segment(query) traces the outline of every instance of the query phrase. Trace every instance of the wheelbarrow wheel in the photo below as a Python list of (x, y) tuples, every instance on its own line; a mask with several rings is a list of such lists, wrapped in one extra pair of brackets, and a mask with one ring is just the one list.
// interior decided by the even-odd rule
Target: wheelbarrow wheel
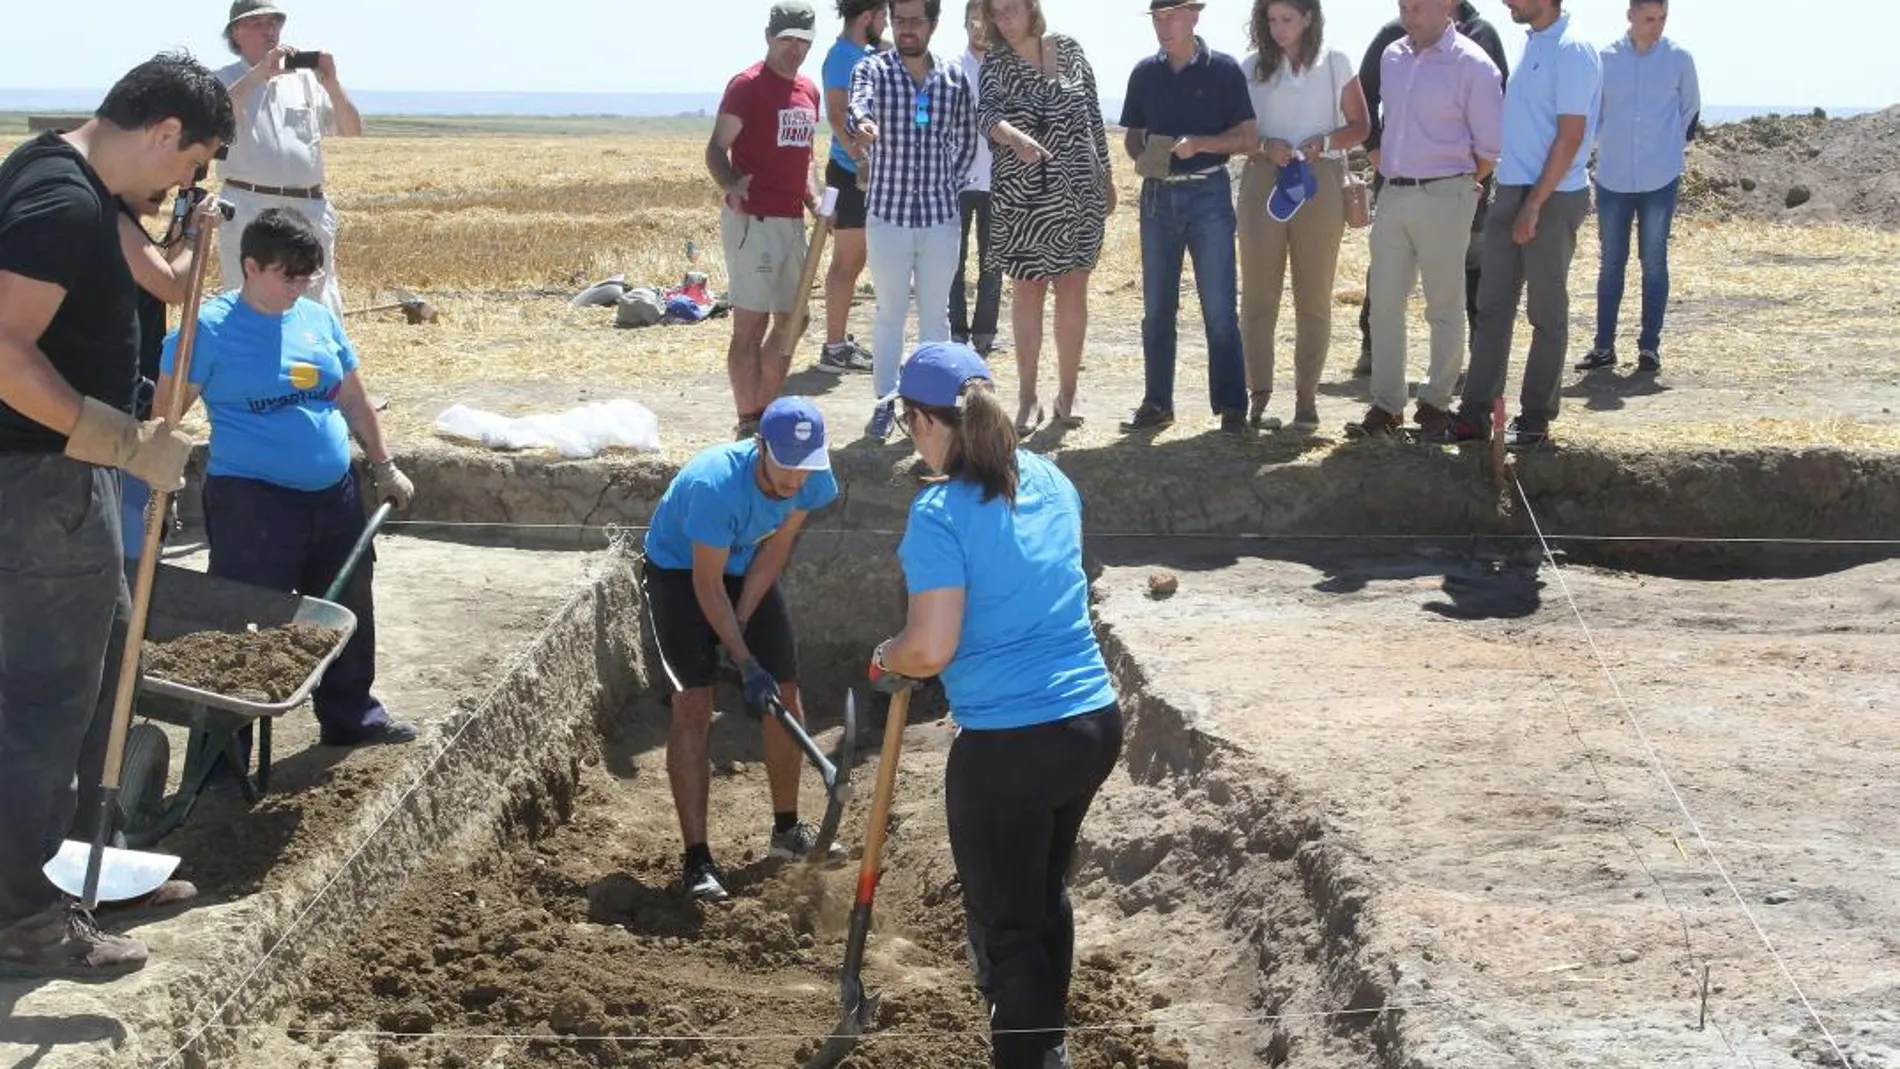
[(142, 723), (130, 727), (125, 743), (120, 801), (124, 819), (123, 828), (128, 840), (141, 840), (155, 830), (162, 820), (165, 812), (164, 798), (169, 770), (169, 740), (164, 731), (155, 724)]

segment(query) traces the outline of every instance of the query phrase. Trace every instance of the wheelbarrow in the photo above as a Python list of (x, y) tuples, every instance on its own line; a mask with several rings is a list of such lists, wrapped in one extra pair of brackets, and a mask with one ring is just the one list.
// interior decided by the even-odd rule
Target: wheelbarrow
[[(162, 642), (202, 631), (244, 632), (253, 623), (258, 629), (304, 624), (338, 631), (338, 638), (294, 692), (278, 703), (256, 702), (194, 688), (141, 672), (135, 710), (146, 721), (133, 725), (127, 734), (121, 790), (123, 840), (127, 849), (147, 849), (187, 821), (221, 757), (234, 771), (245, 801), (254, 805), (270, 788), (273, 720), (305, 703), (356, 631), (357, 618), (337, 601), (394, 506), (383, 504), (372, 517), (338, 575), (322, 598), (307, 597), (233, 581), (169, 564), (157, 565), (146, 638)], [(151, 720), (190, 729), (186, 757), (178, 791), (165, 800), (170, 763), (169, 736)], [(244, 729), (256, 727), (256, 773), (250, 774), (238, 743)]]

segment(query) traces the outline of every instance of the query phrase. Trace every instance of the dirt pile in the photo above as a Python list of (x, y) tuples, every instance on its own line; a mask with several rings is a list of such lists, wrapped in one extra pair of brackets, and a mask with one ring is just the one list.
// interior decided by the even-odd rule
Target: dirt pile
[[(406, 1036), (381, 1040), (380, 1065), (482, 1066), (796, 1067), (803, 1064), (840, 1016), (836, 977), (857, 862), (818, 868), (762, 860), (763, 837), (747, 850), (743, 814), (766, 818), (763, 767), (729, 761), (713, 783), (714, 847), (727, 868), (732, 901), (702, 908), (677, 894), (677, 833), (663, 775), (637, 774), (627, 782), (595, 769), (585, 777), (576, 818), (533, 845), (520, 845), (471, 865), (428, 873), (382, 911), (372, 932), (318, 964), (300, 1011), (287, 1030), (368, 1029)], [(938, 816), (893, 830), (866, 970), (868, 984), (882, 996), (874, 1032), (844, 1064), (851, 1069), (982, 1069), (990, 1064), (983, 1008), (965, 957), (963, 911)], [(1070, 1012), (1075, 1032), (1070, 1047), (1082, 1069), (1185, 1069), (1185, 1059), (1162, 1051), (1142, 1019), (1152, 1007), (1135, 989), (1129, 961), (1095, 953), (1078, 959)], [(925, 777), (907, 753), (905, 777)]]
[(1681, 194), (1684, 210), (1718, 218), (1744, 217), (1773, 221), (1838, 223), (1889, 228), (1900, 227), (1900, 105), (1879, 112), (1843, 119), (1830, 119), (1821, 111), (1799, 116), (1766, 116), (1712, 126), (1691, 146)]
[(194, 632), (166, 642), (147, 641), (145, 673), (183, 686), (255, 703), (274, 704), (282, 702), (294, 695), (340, 638), (336, 630), (305, 625), (293, 625), (242, 632)]

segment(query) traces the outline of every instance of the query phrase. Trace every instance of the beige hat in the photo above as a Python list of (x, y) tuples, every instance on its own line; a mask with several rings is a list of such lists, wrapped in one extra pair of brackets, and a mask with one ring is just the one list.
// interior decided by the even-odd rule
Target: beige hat
[(240, 20), (253, 17), (274, 15), (287, 17), (287, 13), (266, 0), (234, 0), (231, 6), (226, 29), (228, 30)]

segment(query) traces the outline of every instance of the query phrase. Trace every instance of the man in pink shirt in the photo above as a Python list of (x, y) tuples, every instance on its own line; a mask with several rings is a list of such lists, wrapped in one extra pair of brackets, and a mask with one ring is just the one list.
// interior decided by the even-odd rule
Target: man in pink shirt
[(1443, 431), (1466, 353), (1465, 266), (1472, 217), (1484, 181), (1501, 154), (1503, 94), (1501, 72), (1483, 50), (1452, 27), (1459, 0), (1399, 0), (1400, 18), (1407, 34), (1387, 48), (1380, 61), (1385, 107), (1384, 132), (1378, 166), (1384, 185), (1370, 238), (1370, 286), (1373, 404), (1363, 420), (1347, 427), (1354, 437), (1392, 436), (1401, 430), (1407, 393), (1405, 312), (1413, 286), (1422, 280), (1430, 334), (1430, 370), (1419, 392), (1415, 419), (1423, 436)]

